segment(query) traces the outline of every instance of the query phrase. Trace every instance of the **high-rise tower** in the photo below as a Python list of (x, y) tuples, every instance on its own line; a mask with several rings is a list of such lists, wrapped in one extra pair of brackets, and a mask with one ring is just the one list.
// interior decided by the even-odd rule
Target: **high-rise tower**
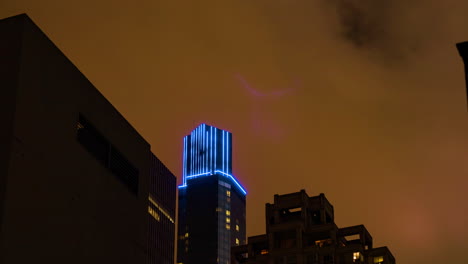
[(245, 215), (246, 207), (246, 191), (232, 174), (232, 133), (205, 124), (201, 124), (183, 139), (183, 181), (179, 189), (178, 253), (177, 258), (177, 263), (192, 264), (202, 263), (211, 264), (230, 264), (230, 247), (245, 243), (246, 233)]

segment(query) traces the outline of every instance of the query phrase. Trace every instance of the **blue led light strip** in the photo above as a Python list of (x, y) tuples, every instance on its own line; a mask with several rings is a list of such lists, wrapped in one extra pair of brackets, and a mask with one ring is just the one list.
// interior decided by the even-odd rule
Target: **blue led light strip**
[(186, 137), (184, 137), (183, 142), (183, 184), (185, 184), (186, 168)]
[[(210, 176), (215, 174), (219, 174), (226, 177), (231, 179), (244, 195), (248, 194), (247, 193), (245, 190), (238, 182), (235, 178), (235, 177), (227, 173), (218, 170), (214, 172), (214, 174), (210, 172), (206, 173), (197, 174), (195, 175), (187, 176), (187, 179), (191, 179), (204, 176)], [(186, 187), (184, 186), (179, 186), (179, 188)]]
[(210, 147), (209, 145), (210, 153), (210, 166), (209, 164), (210, 168), (209, 169), (210, 171), (213, 170), (213, 127), (210, 127)]
[(225, 168), (225, 131), (222, 131), (222, 169), (224, 172)]
[(187, 184), (187, 178), (197, 176), (204, 176), (217, 173), (228, 177), (232, 177), (233, 180), (244, 193), (245, 191), (232, 175), (232, 135), (227, 131), (223, 130), (204, 124), (200, 124), (198, 127), (191, 131), (191, 133), (184, 138), (183, 163), (184, 168), (182, 172), (183, 178), (182, 185), (178, 188), (184, 188)]
[(216, 170), (217, 168), (217, 130), (213, 131), (215, 132), (214, 139), (214, 166), (213, 170)]

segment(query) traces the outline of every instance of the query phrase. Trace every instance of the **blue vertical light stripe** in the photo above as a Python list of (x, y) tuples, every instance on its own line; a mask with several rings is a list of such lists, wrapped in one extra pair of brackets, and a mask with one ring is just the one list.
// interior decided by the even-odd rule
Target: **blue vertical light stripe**
[(217, 170), (217, 129), (215, 129), (215, 135), (214, 135), (215, 137), (214, 141), (215, 145), (214, 149), (215, 157), (215, 165), (214, 170)]
[(225, 131), (221, 131), (224, 133), (222, 133), (223, 137), (223, 148), (222, 146), (223, 154), (223, 171), (225, 171), (226, 156), (225, 149)]
[(213, 127), (210, 127), (210, 144), (209, 142), (210, 150), (210, 160), (209, 167), (210, 165), (209, 170), (212, 171), (213, 171), (212, 167), (213, 155), (213, 140), (212, 142), (213, 138), (212, 134), (213, 130)]
[(206, 130), (206, 125), (204, 125), (203, 134), (204, 132), (204, 157), (204, 171), (206, 174), (207, 170), (208, 161), (207, 163), (208, 154), (207, 152), (208, 150), (207, 144), (208, 142), (208, 138), (207, 134), (208, 134)]
[(231, 173), (229, 172), (230, 166), (229, 166), (231, 163), (229, 159), (229, 152), (231, 144), (229, 144), (229, 133), (226, 133), (227, 141), (226, 147), (227, 165), (226, 173)]
[(190, 140), (190, 155), (191, 153), (190, 158), (191, 156), (190, 160), (191, 164), (189, 174), (192, 175), (194, 171), (193, 172), (194, 164), (193, 147), (194, 132), (192, 130)]
[(228, 134), (227, 130), (225, 134), (226, 138), (226, 144), (225, 148), (226, 154), (226, 159), (225, 172), (229, 171), (228, 170), (228, 162), (229, 164), (228, 155)]
[(223, 140), (223, 144), (224, 158), (224, 162), (223, 171), (226, 172), (227, 157), (226, 153), (227, 155), (226, 148), (227, 144), (226, 139), (226, 133), (224, 130), (223, 136), (224, 136)]
[(199, 150), (200, 146), (200, 127), (198, 127), (197, 130), (197, 145), (195, 154), (197, 157), (197, 174), (200, 174), (201, 173), (200, 162)]
[(209, 140), (208, 142), (209, 136), (208, 130), (207, 132), (205, 128), (205, 148), (204, 146), (205, 152), (204, 156), (205, 164), (205, 172), (206, 172), (210, 171), (208, 170), (209, 160), (209, 154), (208, 150), (209, 150), (208, 146)]
[(196, 145), (195, 154), (197, 158), (197, 169), (196, 173), (199, 174), (200, 172), (200, 162), (198, 152), (199, 154), (199, 134), (200, 130), (198, 126), (196, 134)]
[(202, 149), (203, 139), (202, 129), (202, 125), (200, 125), (199, 128), (199, 146), (197, 154), (199, 157), (199, 173), (203, 173), (203, 164), (202, 155), (201, 157), (200, 153)]
[(203, 155), (201, 155), (201, 150), (202, 152), (204, 145), (205, 147), (205, 127), (203, 124), (200, 130), (201, 136), (200, 157), (202, 170), (201, 171), (201, 173), (203, 173), (205, 172), (205, 160)]
[[(205, 126), (204, 124), (202, 132), (203, 134), (203, 141), (202, 148), (204, 152), (205, 152), (206, 149), (206, 135)], [(204, 153), (202, 157), (203, 163), (203, 171), (201, 172), (205, 173), (206, 171), (206, 153), (205, 153)]]
[(183, 144), (183, 184), (185, 185), (186, 167), (186, 147), (185, 145), (186, 141), (186, 137), (184, 137)]
[(192, 165), (190, 173), (192, 176), (192, 174), (196, 174), (195, 171), (195, 161), (196, 159), (194, 155), (195, 145), (195, 131), (197, 130), (194, 130), (191, 137), (191, 153), (192, 161)]

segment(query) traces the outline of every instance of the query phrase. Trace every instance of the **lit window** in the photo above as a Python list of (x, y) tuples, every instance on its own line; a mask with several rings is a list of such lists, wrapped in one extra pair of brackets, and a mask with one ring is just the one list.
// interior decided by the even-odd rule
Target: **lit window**
[(267, 249), (263, 249), (262, 251), (261, 249), (261, 255), (265, 255), (268, 254), (268, 250)]
[(229, 216), (230, 216), (230, 211), (228, 210), (226, 210), (226, 215)]
[(148, 212), (155, 220), (160, 221), (160, 215), (154, 210), (149, 205), (148, 208)]
[(221, 212), (223, 210), (219, 207), (217, 207), (216, 210), (216, 212)]
[(227, 189), (226, 194), (229, 198), (231, 196), (231, 192), (228, 190)]
[(189, 238), (189, 233), (188, 232), (186, 233), (185, 234), (186, 239), (188, 236)]
[(226, 219), (226, 223), (230, 223), (230, 218), (228, 216)]
[(360, 260), (360, 252), (354, 252), (353, 255), (353, 262), (356, 262)]
[(236, 231), (239, 231), (239, 225), (236, 224)]
[(240, 243), (238, 238), (236, 238), (235, 241), (236, 245), (239, 245)]
[(383, 263), (384, 259), (383, 256), (377, 256), (379, 257), (374, 257), (374, 264), (378, 264)]
[(228, 224), (226, 224), (226, 229), (229, 230), (230, 230), (230, 225)]

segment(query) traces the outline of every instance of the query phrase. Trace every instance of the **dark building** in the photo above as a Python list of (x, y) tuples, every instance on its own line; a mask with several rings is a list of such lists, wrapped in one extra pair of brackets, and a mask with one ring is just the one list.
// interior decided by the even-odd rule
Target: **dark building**
[(176, 205), (175, 201), (176, 195), (176, 178), (158, 158), (151, 153), (151, 167), (150, 172), (149, 195), (148, 216), (149, 214), (149, 226), (148, 235), (149, 233), (148, 254), (149, 264), (174, 264), (175, 230), (175, 215)]
[(334, 222), (334, 209), (324, 195), (309, 197), (303, 189), (300, 192), (274, 196), (274, 204), (266, 203), (266, 234), (248, 238), (248, 244), (231, 248), (231, 264), (344, 264), (395, 264), (395, 259), (387, 247), (373, 248), (372, 237), (363, 225), (342, 228), (338, 228)]
[(175, 194), (176, 186), (175, 178), (151, 152), (150, 146), (126, 120), (25, 14), (0, 20), (0, 117), (2, 121), (0, 132), (0, 264), (29, 263), (173, 263)]
[(464, 63), (465, 75), (466, 84), (467, 94), (467, 98), (468, 96), (468, 42), (463, 42), (456, 44), (456, 46), (460, 55), (461, 56)]
[(176, 262), (186, 264), (197, 264), (201, 263), (208, 264), (230, 264), (230, 250), (232, 246), (244, 244), (246, 236), (246, 191), (232, 175), (232, 133), (201, 123), (189, 136), (184, 137), (183, 158), (183, 183), (179, 188), (178, 256)]

